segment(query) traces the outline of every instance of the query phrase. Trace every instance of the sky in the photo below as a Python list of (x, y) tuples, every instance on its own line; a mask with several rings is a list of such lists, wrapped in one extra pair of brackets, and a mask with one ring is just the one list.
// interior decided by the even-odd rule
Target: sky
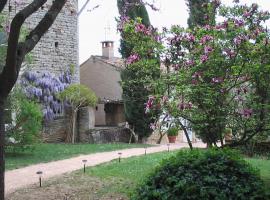
[[(92, 55), (101, 55), (101, 41), (108, 40), (112, 40), (116, 43), (114, 49), (115, 56), (120, 57), (120, 55), (118, 51), (119, 45), (120, 36), (116, 29), (116, 18), (119, 17), (117, 6), (117, 0), (90, 0), (90, 1), (83, 13), (79, 17), (79, 63), (81, 64), (86, 60)], [(166, 27), (168, 28), (172, 25), (177, 24), (186, 27), (187, 25), (188, 12), (185, 0), (150, 0), (147, 2), (154, 2), (159, 11), (153, 11), (149, 8), (147, 8), (151, 23), (155, 27), (159, 28)], [(240, 0), (240, 2), (249, 4), (253, 3), (257, 3), (262, 9), (270, 11), (270, 0)], [(222, 3), (227, 4), (231, 4), (233, 0), (222, 0)], [(86, 0), (79, 0), (79, 8), (81, 7)], [(99, 7), (95, 9), (92, 8), (99, 5)]]

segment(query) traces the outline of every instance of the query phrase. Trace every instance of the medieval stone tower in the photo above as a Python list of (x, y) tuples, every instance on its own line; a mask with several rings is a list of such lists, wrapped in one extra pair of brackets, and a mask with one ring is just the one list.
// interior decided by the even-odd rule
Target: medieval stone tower
[[(43, 71), (48, 71), (55, 74), (58, 74), (64, 71), (71, 66), (75, 67), (74, 68), (74, 75), (73, 82), (79, 82), (79, 74), (78, 51), (78, 19), (77, 15), (78, 5), (78, 0), (68, 0), (64, 8), (58, 16), (56, 20), (52, 26), (44, 36), (42, 37), (40, 41), (31, 53), (32, 60), (30, 64), (32, 70)], [(39, 10), (30, 17), (26, 22), (26, 28), (30, 30), (38, 24), (41, 19), (49, 9), (52, 3), (52, 0), (48, 0), (48, 2)], [(9, 12), (10, 18), (9, 20), (21, 9), (33, 1), (31, 0), (9, 0), (9, 8), (6, 8), (7, 12)]]
[[(43, 71), (47, 71), (53, 74), (57, 75), (65, 71), (71, 67), (74, 69), (73, 82), (78, 84), (80, 80), (79, 74), (78, 51), (78, 18), (77, 14), (78, 8), (78, 0), (67, 0), (67, 3), (56, 19), (53, 25), (41, 39), (31, 53), (31, 62), (26, 64), (30, 66), (30, 70), (42, 72)], [(53, 142), (58, 141), (64, 141), (69, 120), (66, 116), (63, 115), (48, 123), (44, 123), (42, 134), (44, 140)], [(8, 4), (5, 9), (8, 17), (7, 24), (9, 24), (17, 12), (34, 1), (32, 0), (8, 0)], [(51, 6), (53, 0), (48, 0), (46, 4), (30, 17), (26, 21), (26, 28), (30, 31), (36, 26), (46, 13)]]

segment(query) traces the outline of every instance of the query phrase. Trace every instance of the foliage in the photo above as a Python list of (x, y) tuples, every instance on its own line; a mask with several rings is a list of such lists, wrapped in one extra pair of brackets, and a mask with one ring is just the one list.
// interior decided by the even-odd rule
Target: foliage
[(97, 98), (94, 92), (86, 86), (79, 84), (71, 84), (71, 85), (57, 95), (57, 98), (61, 100), (61, 101), (65, 101), (70, 105), (72, 110), (71, 121), (71, 125), (72, 133), (67, 135), (67, 142), (71, 142), (74, 143), (76, 139), (75, 132), (76, 132), (75, 127), (76, 129), (77, 114), (78, 110), (82, 107), (90, 106), (93, 107), (95, 106), (97, 102)]
[[(149, 124), (152, 120), (144, 114), (144, 104), (148, 97), (149, 91), (145, 87), (144, 83), (142, 82), (143, 78), (149, 74), (144, 74), (142, 70), (140, 70), (140, 65), (137, 65), (137, 67), (126, 67), (121, 73), (124, 106), (125, 110), (125, 115), (127, 120), (131, 125), (135, 126), (135, 132), (141, 137), (149, 135), (151, 131), (149, 127)], [(118, 0), (117, 3), (119, 12), (121, 16), (118, 22), (118, 29), (121, 33), (120, 49), (119, 50), (123, 58), (128, 59), (133, 53), (137, 55), (135, 48), (139, 47), (136, 42), (146, 38), (141, 35), (140, 38), (130, 38), (131, 34), (134, 34), (134, 32), (130, 33), (131, 28), (127, 29), (125, 26), (126, 22), (140, 18), (140, 23), (146, 28), (151, 26), (148, 14), (145, 5), (141, 2), (132, 1), (128, 0)], [(139, 45), (148, 45), (149, 41), (145, 41)], [(140, 63), (143, 64), (149, 65), (149, 63)]]
[[(119, 12), (120, 16), (121, 14), (120, 20), (125, 20), (125, 18), (131, 19), (134, 20), (139, 17), (140, 18), (142, 19), (142, 24), (143, 24), (148, 27), (151, 25), (150, 22), (147, 10), (146, 9), (145, 5), (139, 2), (128, 0), (117, 0), (117, 4)], [(127, 58), (131, 55), (133, 47), (133, 45), (126, 42), (125, 41), (122, 36), (120, 43), (120, 47), (119, 51), (123, 58)]]
[(79, 84), (72, 84), (69, 86), (64, 90), (58, 94), (58, 98), (63, 101), (67, 101), (72, 107), (77, 108), (88, 106), (94, 107), (95, 106), (97, 102), (97, 98), (93, 91), (87, 87), (83, 85)]
[[(207, 4), (210, 3), (210, 0), (186, 0), (186, 3), (188, 7), (189, 11), (188, 26), (193, 29), (194, 27), (199, 26), (203, 26), (208, 24), (209, 23), (209, 19), (210, 17), (213, 25), (215, 22), (215, 12), (209, 12)], [(211, 13), (211, 15), (208, 14)]]
[(220, 199), (267, 199), (264, 185), (257, 172), (252, 167), (239, 157), (236, 152), (227, 150), (221, 150), (211, 149), (213, 150), (201, 151), (197, 150), (189, 151), (180, 151), (177, 155), (166, 160), (156, 169), (138, 189), (133, 199), (139, 200), (142, 199), (163, 199)]
[(224, 130), (228, 128), (232, 129), (234, 143), (230, 145), (244, 144), (256, 135), (265, 135), (269, 134), (270, 126), (270, 95), (270, 89), (268, 86), (270, 82), (269, 71), (270, 62), (269, 57), (270, 48), (269, 39), (269, 30), (263, 26), (264, 22), (269, 19), (269, 13), (260, 11), (257, 4), (253, 4), (250, 6), (236, 4), (234, 7), (217, 6), (217, 1), (213, 1), (213, 3), (208, 5), (210, 9), (215, 9), (224, 21), (217, 23), (216, 25), (208, 24), (202, 27), (198, 26), (192, 30), (174, 26), (169, 30), (165, 30), (165, 35), (164, 44), (167, 48), (162, 55), (165, 66), (169, 66), (167, 69), (167, 73), (162, 75), (161, 78), (153, 83), (157, 86), (154, 91), (155, 99), (150, 101), (148, 108), (155, 110), (156, 106), (161, 106), (164, 112), (176, 119), (183, 119), (187, 120), (196, 134), (198, 136), (209, 145), (215, 145), (220, 140), (222, 144)]
[(123, 29), (122, 36), (126, 43), (133, 45), (132, 54), (128, 57), (126, 61), (127, 65), (125, 69), (122, 73), (122, 79), (123, 97), (125, 105), (125, 112), (127, 121), (135, 127), (135, 132), (139, 135), (139, 139), (145, 136), (148, 136), (151, 132), (149, 125), (153, 120), (150, 115), (146, 115), (147, 110), (145, 110), (144, 105), (151, 92), (153, 88), (152, 81), (157, 79), (160, 75), (160, 64), (158, 52), (162, 47), (159, 42), (160, 38), (155, 29), (151, 27), (147, 27), (141, 23), (141, 18), (136, 20), (132, 20), (124, 21), (122, 25)]
[(7, 140), (6, 143), (6, 147), (8, 151), (23, 151), (27, 149), (33, 149), (33, 147), (39, 140), (40, 133), (42, 126), (42, 113), (40, 107), (37, 103), (28, 100), (26, 96), (18, 89), (14, 89), (12, 93), (10, 98), (11, 104), (11, 112), (15, 115), (15, 119), (14, 123), (10, 124), (9, 128), (8, 128), (6, 136)]
[(179, 128), (177, 127), (170, 127), (167, 131), (167, 135), (170, 136), (177, 136), (178, 134)]

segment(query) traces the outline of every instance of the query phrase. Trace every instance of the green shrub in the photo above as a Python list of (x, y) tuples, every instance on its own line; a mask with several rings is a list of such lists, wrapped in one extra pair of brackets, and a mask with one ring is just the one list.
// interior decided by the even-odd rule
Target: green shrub
[(178, 134), (179, 129), (176, 127), (172, 127), (167, 130), (167, 135), (170, 136), (177, 136)]
[(7, 131), (6, 140), (6, 146), (8, 151), (22, 151), (28, 149), (33, 149), (33, 145), (39, 142), (39, 136), (42, 126), (42, 113), (39, 105), (36, 103), (27, 99), (23, 94), (17, 91), (12, 100), (12, 106), (11, 104), (12, 112), (16, 115), (14, 124), (11, 124)]
[(201, 200), (226, 200), (230, 199), (235, 200), (244, 200), (253, 199), (262, 200), (268, 199), (265, 191), (263, 182), (259, 177), (258, 172), (254, 169), (242, 159), (239, 156), (235, 151), (227, 150), (209, 150), (203, 151), (196, 150), (192, 151), (180, 151), (177, 155), (166, 160), (148, 177), (144, 184), (139, 187), (132, 198), (138, 200), (184, 200), (188, 199)]

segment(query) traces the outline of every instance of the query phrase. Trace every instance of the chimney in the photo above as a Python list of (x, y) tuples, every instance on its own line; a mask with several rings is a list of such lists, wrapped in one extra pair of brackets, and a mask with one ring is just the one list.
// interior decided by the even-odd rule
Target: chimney
[(105, 41), (101, 42), (102, 44), (102, 56), (109, 59), (114, 57), (114, 42), (112, 41)]

